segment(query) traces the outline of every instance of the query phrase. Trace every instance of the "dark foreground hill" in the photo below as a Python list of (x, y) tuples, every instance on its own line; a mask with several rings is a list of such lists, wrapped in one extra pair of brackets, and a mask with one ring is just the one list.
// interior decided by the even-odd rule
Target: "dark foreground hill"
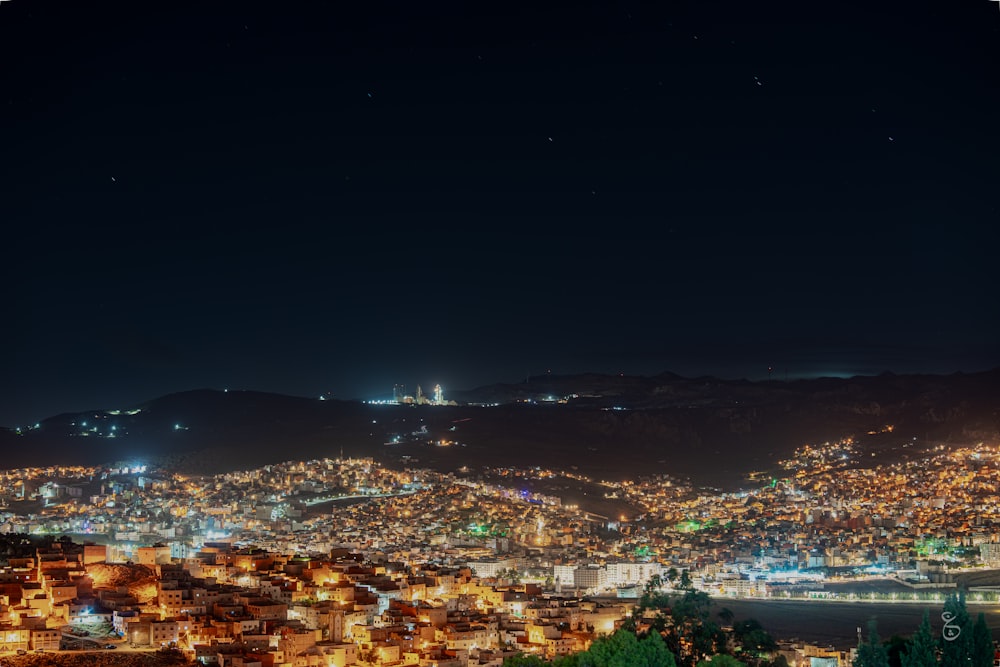
[[(1000, 441), (1000, 369), (972, 374), (901, 376), (888, 374), (856, 378), (755, 382), (697, 378), (588, 375), (532, 378), (518, 385), (496, 385), (449, 396), (464, 404), (453, 406), (374, 405), (245, 391), (198, 390), (165, 396), (120, 412), (99, 410), (55, 416), (22, 434), (0, 433), (1, 468), (59, 464), (100, 464), (123, 461), (164, 463), (187, 472), (213, 473), (288, 460), (344, 456), (370, 456), (386, 462), (441, 469), (483, 466), (539, 466), (574, 470), (601, 478), (620, 478), (659, 473), (691, 478), (698, 483), (723, 487), (735, 486), (752, 470), (768, 470), (797, 447), (856, 435), (868, 461), (872, 452), (881, 457), (911, 452), (926, 444), (969, 444)], [(484, 408), (468, 404), (500, 404)]]

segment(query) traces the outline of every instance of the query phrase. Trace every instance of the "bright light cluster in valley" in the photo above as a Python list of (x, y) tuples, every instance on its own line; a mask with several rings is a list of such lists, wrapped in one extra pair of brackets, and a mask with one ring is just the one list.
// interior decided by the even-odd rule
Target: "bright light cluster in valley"
[[(418, 656), (461, 646), (478, 652), (501, 651), (508, 641), (548, 656), (579, 650), (628, 614), (640, 589), (654, 578), (669, 590), (683, 578), (695, 588), (717, 597), (851, 598), (837, 587), (848, 581), (879, 579), (892, 585), (878, 598), (902, 602), (942, 598), (940, 583), (968, 569), (1000, 566), (1000, 456), (996, 447), (906, 449), (905, 457), (871, 466), (852, 439), (803, 447), (744, 491), (722, 493), (664, 475), (625, 481), (596, 480), (572, 471), (508, 467), (444, 473), (423, 469), (391, 469), (368, 459), (329, 459), (289, 462), (212, 476), (179, 475), (138, 464), (120, 467), (54, 467), (0, 472), (0, 526), (5, 535), (68, 537), (85, 545), (77, 562), (71, 554), (9, 560), (0, 577), (44, 594), (47, 604), (28, 607), (11, 602), (6, 619), (11, 628), (34, 616), (49, 616), (48, 625), (80, 621), (83, 608), (115, 626), (132, 643), (154, 648), (154, 634), (193, 652), (209, 631), (201, 618), (227, 608), (261, 632), (267, 621), (305, 620), (327, 628), (313, 637), (329, 643), (329, 654), (375, 649)], [(132, 562), (154, 567), (157, 575), (134, 601), (138, 616), (117, 614), (109, 571), (97, 566)], [(553, 621), (538, 610), (575, 608), (569, 634), (549, 632)], [(401, 623), (415, 640), (390, 649), (376, 628)], [(463, 626), (428, 620), (434, 631), (419, 631), (424, 619), (450, 618), (464, 608)], [(154, 614), (160, 636), (137, 619)], [(995, 591), (978, 591), (973, 601), (996, 600)], [(336, 633), (327, 615), (337, 611)], [(59, 567), (50, 567), (45, 559), (58, 557)]]

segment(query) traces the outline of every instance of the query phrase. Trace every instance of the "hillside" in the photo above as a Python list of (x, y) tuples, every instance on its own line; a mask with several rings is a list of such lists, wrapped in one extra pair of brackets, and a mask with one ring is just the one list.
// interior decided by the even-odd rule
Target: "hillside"
[[(94, 411), (56, 416), (21, 434), (0, 432), (4, 468), (56, 464), (101, 464), (119, 461), (163, 463), (186, 472), (212, 473), (287, 460), (344, 456), (370, 456), (383, 461), (444, 469), (490, 465), (558, 467), (609, 479), (656, 473), (692, 477), (698, 484), (736, 486), (750, 470), (767, 470), (798, 446), (856, 435), (868, 454), (882, 457), (901, 454), (903, 447), (933, 443), (962, 444), (1000, 439), (1000, 370), (972, 374), (901, 376), (888, 374), (845, 379), (751, 382), (674, 376), (638, 377), (593, 375), (532, 377), (522, 384), (484, 387), (448, 396), (466, 405), (450, 406), (374, 405), (245, 391), (198, 390), (168, 395), (120, 412)], [(494, 407), (474, 407), (467, 403), (499, 403)]]

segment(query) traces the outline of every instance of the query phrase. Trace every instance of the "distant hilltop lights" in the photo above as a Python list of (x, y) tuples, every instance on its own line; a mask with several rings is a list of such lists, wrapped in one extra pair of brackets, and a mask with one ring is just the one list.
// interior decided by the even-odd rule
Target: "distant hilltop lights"
[(405, 389), (405, 385), (397, 384), (393, 388), (393, 397), (390, 399), (375, 399), (367, 401), (368, 404), (379, 405), (441, 405), (456, 406), (457, 402), (445, 400), (444, 396), (444, 392), (440, 384), (436, 384), (431, 397), (425, 395), (420, 385), (417, 385), (415, 396), (407, 394)]

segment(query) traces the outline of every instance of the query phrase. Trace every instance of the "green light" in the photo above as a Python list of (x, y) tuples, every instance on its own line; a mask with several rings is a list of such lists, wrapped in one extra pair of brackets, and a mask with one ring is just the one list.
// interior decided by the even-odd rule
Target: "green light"
[(484, 524), (471, 523), (468, 528), (470, 533), (477, 535), (485, 535), (488, 531), (488, 526), (482, 525)]

